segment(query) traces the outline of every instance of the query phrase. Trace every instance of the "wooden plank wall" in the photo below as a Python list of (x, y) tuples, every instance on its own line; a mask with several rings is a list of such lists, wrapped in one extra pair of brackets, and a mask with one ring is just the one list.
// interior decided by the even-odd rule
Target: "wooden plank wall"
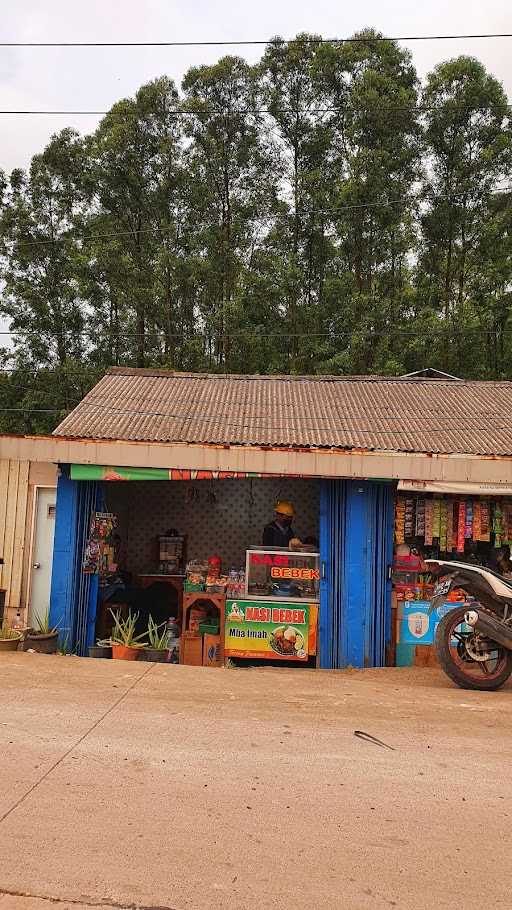
[(4, 561), (0, 568), (0, 589), (5, 590), (5, 616), (11, 618), (13, 613), (20, 608), (23, 567), (26, 532), (28, 487), (29, 477), (29, 461), (0, 460), (0, 555)]

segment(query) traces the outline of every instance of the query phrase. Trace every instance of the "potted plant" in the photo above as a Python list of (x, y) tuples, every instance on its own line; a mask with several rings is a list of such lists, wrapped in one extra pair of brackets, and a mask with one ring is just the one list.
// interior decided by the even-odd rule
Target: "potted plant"
[(99, 658), (108, 659), (112, 658), (112, 642), (110, 638), (108, 639), (98, 639), (95, 645), (88, 648), (89, 657), (94, 658)]
[(158, 626), (151, 615), (149, 617), (147, 634), (149, 642), (144, 649), (144, 654), (146, 661), (155, 662), (166, 662), (168, 654), (168, 638), (167, 623), (163, 623)]
[(42, 653), (51, 654), (56, 653), (58, 641), (58, 628), (50, 626), (49, 617), (50, 610), (49, 607), (42, 613), (36, 613), (34, 617), (35, 621), (35, 627), (28, 630), (26, 638), (26, 643), (27, 649), (31, 649), (37, 652)]
[(137, 660), (145, 644), (144, 640), (146, 632), (139, 635), (135, 634), (139, 613), (132, 613), (130, 609), (125, 619), (119, 610), (115, 613), (111, 611), (114, 621), (111, 635), (112, 647), (112, 658), (120, 660)]
[(0, 628), (0, 651), (13, 651), (17, 650), (23, 634), (20, 631), (10, 628), (3, 624)]

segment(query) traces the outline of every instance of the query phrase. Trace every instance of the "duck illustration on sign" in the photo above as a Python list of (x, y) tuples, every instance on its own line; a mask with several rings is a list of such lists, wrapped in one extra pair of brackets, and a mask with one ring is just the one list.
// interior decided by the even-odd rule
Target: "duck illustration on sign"
[(231, 605), (228, 613), (225, 620), (232, 622), (237, 622), (241, 623), (244, 622), (245, 615), (242, 609), (235, 600)]

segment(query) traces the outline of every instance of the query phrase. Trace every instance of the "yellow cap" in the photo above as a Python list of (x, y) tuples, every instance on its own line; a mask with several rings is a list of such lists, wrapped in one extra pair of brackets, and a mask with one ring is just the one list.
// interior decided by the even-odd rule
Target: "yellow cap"
[(292, 517), (295, 515), (293, 504), (289, 501), (280, 501), (276, 503), (275, 510), (276, 513)]

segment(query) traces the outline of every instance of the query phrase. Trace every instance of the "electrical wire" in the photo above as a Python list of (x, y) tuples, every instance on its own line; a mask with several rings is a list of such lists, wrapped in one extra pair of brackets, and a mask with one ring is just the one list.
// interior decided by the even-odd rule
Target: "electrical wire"
[[(116, 408), (101, 401), (89, 404), (85, 399), (76, 407), (82, 416), (84, 411), (101, 409), (102, 416), (107, 411), (114, 416), (147, 417), (207, 424), (213, 423), (218, 426), (222, 420), (222, 429), (218, 433), (225, 438), (224, 428), (259, 432), (259, 428), (253, 426), (255, 420), (268, 420), (269, 415), (252, 417), (250, 423), (233, 423), (225, 419), (227, 415), (217, 415), (213, 417), (198, 414), (192, 415), (123, 408)], [(416, 417), (409, 415), (380, 415), (376, 418), (379, 422), (395, 420), (400, 424), (406, 421), (408, 425), (412, 420), (419, 422), (446, 420), (451, 422), (446, 428), (426, 427), (405, 428), (408, 436), (426, 429), (429, 436), (449, 432), (489, 432), (491, 424), (483, 426), (469, 426), (471, 422), (485, 416), (499, 419), (504, 415), (468, 415), (466, 426), (453, 426), (453, 419), (460, 420), (465, 418), (460, 413), (456, 415), (437, 415), (430, 417), (423, 414)], [(337, 432), (357, 435), (386, 436), (395, 435), (398, 427), (390, 428), (375, 427), (368, 429), (357, 427), (339, 426), (333, 423), (333, 416), (322, 416), (292, 417), (292, 426), (307, 421), (328, 421), (326, 428), (318, 427), (305, 428), (311, 431)], [(68, 410), (64, 407), (46, 408), (0, 408), (0, 412), (11, 413), (27, 413), (44, 414), (59, 413)], [(350, 420), (370, 419), (367, 412), (361, 415), (336, 415), (334, 420), (346, 423)], [(282, 417), (278, 425), (266, 425), (261, 429), (265, 432), (273, 431), (281, 432), (286, 425)], [(493, 432), (512, 432), (512, 425), (497, 426), (493, 424)]]
[[(512, 334), (512, 328), (498, 329), (486, 329), (475, 326), (460, 330), (454, 330), (450, 326), (441, 325), (437, 326), (426, 326), (420, 330), (396, 329), (393, 325), (388, 329), (375, 331), (370, 327), (355, 327), (351, 330), (295, 333), (291, 332), (260, 332), (249, 330), (221, 333), (222, 339), (268, 339), (275, 340), (285, 338), (320, 338), (331, 339), (349, 337), (361, 333), (365, 338), (394, 337), (423, 337), (430, 334), (447, 334), (450, 338), (455, 337), (466, 338), (468, 333), (491, 337)], [(110, 332), (105, 328), (104, 341), (109, 342), (119, 338), (143, 339), (178, 339), (191, 341), (203, 338), (210, 341), (211, 335), (204, 331), (191, 334), (162, 331), (154, 332)], [(98, 332), (91, 329), (71, 329), (57, 332), (32, 329), (16, 330), (0, 330), (0, 336), (30, 336), (54, 338), (81, 337), (91, 334), (91, 338), (98, 339)], [(212, 331), (217, 332), (217, 327), (213, 324)]]
[(512, 33), (481, 33), (469, 34), (444, 34), (391, 37), (380, 35), (359, 35), (342, 38), (326, 38), (310, 36), (303, 36), (287, 39), (276, 37), (270, 39), (230, 40), (149, 41), (37, 41), (29, 42), (7, 41), (0, 41), (0, 47), (23, 48), (87, 48), (98, 47), (121, 48), (182, 47), (249, 46), (265, 46), (272, 45), (279, 47), (286, 44), (291, 45), (372, 43), (373, 42), (403, 42), (488, 39), (511, 38)]
[[(232, 414), (217, 414), (213, 417), (206, 416), (203, 412), (199, 414), (165, 412), (142, 409), (118, 408), (109, 404), (108, 400), (96, 397), (89, 403), (85, 397), (79, 404), (79, 409), (101, 409), (102, 413), (105, 409), (116, 415), (124, 416), (157, 417), (168, 419), (219, 424), (236, 428), (250, 429), (255, 422), (268, 420), (268, 415), (254, 415), (250, 417), (250, 423), (228, 423), (233, 418)], [(408, 410), (406, 415), (387, 413), (369, 417), (368, 413), (353, 413), (345, 415), (335, 414), (335, 419), (347, 423), (362, 420), (370, 420), (392, 422), (414, 421), (420, 423), (445, 420), (450, 421), (459, 420), (464, 416), (459, 412), (455, 414), (414, 415)], [(265, 429), (279, 429), (291, 425), (324, 421), (328, 422), (332, 421), (332, 414), (326, 415), (292, 415), (280, 414), (278, 426), (272, 427), (265, 426)], [(503, 419), (503, 414), (493, 413), (486, 410), (484, 414), (478, 414), (475, 419), (474, 413), (466, 415), (466, 419), (470, 421), (484, 417), (490, 420), (498, 420)], [(392, 382), (394, 377), (388, 377), (384, 382)], [(272, 376), (263, 378), (264, 382), (272, 379)], [(343, 381), (343, 376), (337, 378), (333, 381)], [(399, 377), (395, 377), (396, 381), (403, 382)], [(502, 427), (501, 429), (512, 429), (512, 427)], [(451, 385), (454, 380), (446, 380)], [(507, 384), (512, 388), (512, 381)], [(418, 379), (410, 382), (418, 383)], [(379, 380), (370, 380), (374, 382)]]
[[(412, 197), (403, 196), (396, 199), (372, 202), (351, 204), (334, 208), (301, 210), (293, 212), (279, 212), (247, 218), (245, 223), (250, 221), (265, 222), (283, 219), (305, 218), (318, 215), (329, 215), (336, 216), (347, 212), (407, 204), (411, 205), (413, 201)], [(21, 248), (25, 248), (37, 246), (51, 246), (73, 240), (88, 243), (99, 240), (123, 237), (136, 237), (142, 234), (166, 233), (160, 225), (149, 228), (143, 228), (125, 231), (105, 232), (89, 235), (75, 235), (70, 233), (60, 237), (45, 240), (25, 241), (21, 240), (7, 241)], [(452, 200), (463, 198), (467, 195), (468, 191), (462, 191), (442, 194), (432, 193), (432, 203), (444, 199)], [(488, 193), (492, 196), (498, 196), (504, 193), (512, 192), (512, 185), (495, 188)], [(213, 221), (200, 221), (194, 220), (192, 227), (204, 226), (211, 227)], [(180, 216), (176, 215), (176, 222), (180, 223)]]
[[(380, 99), (376, 99), (371, 105), (363, 103), (357, 106), (352, 104), (338, 107), (302, 108), (244, 108), (236, 110), (208, 109), (197, 110), (177, 109), (164, 112), (167, 116), (190, 117), (216, 116), (221, 117), (239, 117), (247, 115), (269, 115), (274, 116), (284, 114), (303, 114), (314, 115), (354, 113), (368, 114), (368, 107), (374, 107), (376, 112), (391, 111), (419, 113), (424, 112), (442, 112), (447, 109), (451, 113), (455, 110), (481, 112), (492, 111), (501, 105), (479, 105), (463, 104), (446, 100), (441, 107), (430, 105), (413, 104), (409, 105), (382, 103)], [(111, 113), (112, 109), (104, 110), (0, 110), (0, 115), (29, 116), (102, 116)], [(511, 110), (512, 105), (508, 103), (502, 107)]]

